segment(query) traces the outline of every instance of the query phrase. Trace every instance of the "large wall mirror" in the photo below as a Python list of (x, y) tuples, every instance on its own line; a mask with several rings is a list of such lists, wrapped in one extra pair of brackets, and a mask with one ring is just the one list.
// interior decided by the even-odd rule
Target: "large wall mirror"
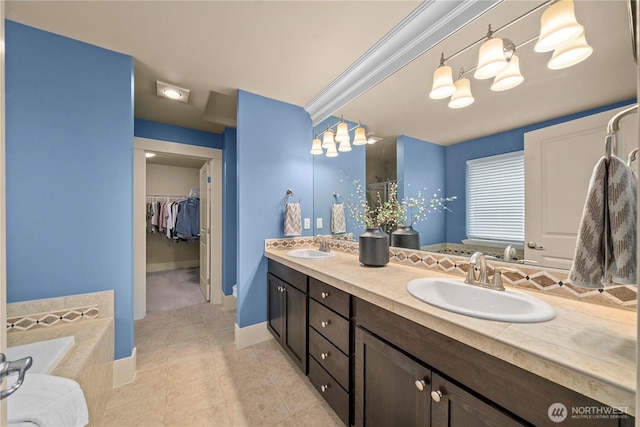
[[(526, 178), (538, 180), (543, 186), (534, 191), (527, 182), (525, 199), (529, 208), (540, 203), (540, 194), (548, 195), (546, 210), (541, 210), (536, 221), (543, 224), (542, 233), (556, 235), (576, 233), (591, 173), (596, 162), (603, 155), (607, 120), (618, 111), (636, 102), (636, 67), (632, 53), (627, 1), (575, 1), (575, 16), (584, 27), (587, 41), (593, 49), (592, 55), (583, 62), (565, 69), (552, 70), (547, 67), (552, 52), (538, 53), (534, 51), (535, 40), (516, 49), (524, 82), (513, 89), (497, 92), (490, 90), (492, 79), (479, 80), (468, 74), (475, 102), (468, 107), (457, 109), (448, 108), (448, 99), (434, 100), (429, 98), (433, 73), (440, 63), (441, 54), (447, 57), (486, 35), (488, 26), (496, 29), (534, 8), (543, 2), (507, 0), (499, 4), (339, 111), (346, 119), (359, 120), (383, 139), (367, 149), (361, 146), (333, 158), (315, 156), (314, 164), (314, 234), (331, 234), (331, 204), (338, 202), (333, 193), (349, 198), (355, 191), (353, 180), (372, 185), (372, 179), (397, 181), (400, 195), (410, 196), (418, 190), (458, 198), (448, 204), (450, 212), (436, 212), (415, 227), (421, 234), (421, 247), (426, 250), (463, 252), (475, 249), (474, 242), (465, 246), (462, 241), (467, 239), (467, 161), (524, 150)], [(528, 209), (525, 218), (525, 236), (513, 261), (529, 260), (544, 266), (568, 268), (572, 260), (545, 253), (548, 244), (541, 237), (530, 235), (533, 216)], [(517, 46), (539, 34), (542, 9), (497, 33), (494, 37), (509, 38)], [(637, 113), (621, 120), (622, 137), (618, 155), (626, 160), (629, 150), (637, 145)], [(467, 71), (477, 65), (479, 44), (446, 63), (453, 68), (455, 81), (462, 66)], [(542, 141), (558, 139), (544, 129), (558, 128), (566, 143), (538, 148)], [(372, 170), (372, 155), (389, 164), (378, 171)], [(538, 167), (532, 166), (532, 146), (545, 155), (536, 159)], [(338, 118), (333, 117), (313, 128), (316, 134)], [(487, 252), (502, 256), (504, 247), (489, 246)], [(363, 230), (354, 223), (346, 227), (356, 237)], [(579, 125), (578, 129), (561, 127), (572, 120)], [(323, 218), (323, 228), (318, 228), (317, 218)], [(529, 173), (535, 169), (540, 172), (532, 178)], [(549, 195), (551, 188), (562, 190)], [(538, 246), (528, 249), (527, 242)], [(600, 116), (594, 122), (585, 119)]]

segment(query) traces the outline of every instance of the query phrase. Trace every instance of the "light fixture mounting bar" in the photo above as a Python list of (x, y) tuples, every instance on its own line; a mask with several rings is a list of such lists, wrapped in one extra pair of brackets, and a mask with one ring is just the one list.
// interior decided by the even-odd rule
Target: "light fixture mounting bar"
[[(537, 40), (539, 37), (539, 35), (535, 35), (529, 39), (515, 46), (515, 50), (516, 50), (532, 42)], [(474, 66), (473, 68), (466, 69), (463, 74), (464, 75), (465, 75), (476, 70), (478, 66)]]
[[(535, 7), (516, 18), (502, 26), (494, 30), (491, 30), (492, 34), (496, 34), (500, 31), (505, 29), (534, 13), (546, 6), (554, 2), (556, 0), (548, 0)], [(486, 36), (479, 39), (464, 47), (452, 55), (444, 59), (445, 62), (450, 60), (460, 55), (473, 47), (486, 40)], [(473, 71), (471, 69), (465, 72)]]
[[(321, 134), (327, 130), (331, 130), (334, 131), (331, 129), (335, 127), (340, 123), (344, 121), (342, 118), (335, 123), (327, 127), (326, 129), (322, 130), (317, 134), (314, 132), (313, 132), (315, 137), (319, 136)], [(361, 123), (350, 128), (348, 128), (348, 132), (350, 132), (354, 130), (359, 127), (362, 127)]]

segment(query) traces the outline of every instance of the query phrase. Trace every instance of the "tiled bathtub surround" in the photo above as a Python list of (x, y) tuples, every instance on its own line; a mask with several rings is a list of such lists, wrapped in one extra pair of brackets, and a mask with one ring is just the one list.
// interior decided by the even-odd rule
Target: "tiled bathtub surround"
[(8, 332), (21, 331), (71, 323), (84, 320), (100, 318), (110, 318), (114, 316), (114, 298), (113, 291), (98, 292), (53, 298), (34, 300), (7, 304), (7, 326)]
[(9, 332), (7, 339), (9, 347), (68, 336), (75, 336), (75, 343), (51, 374), (72, 379), (79, 383), (84, 393), (89, 410), (91, 425), (100, 425), (113, 385), (114, 331), (113, 308), (113, 291), (107, 291), (80, 295), (8, 304), (8, 321), (15, 322), (13, 328), (8, 322)]
[[(582, 301), (634, 310), (637, 308), (637, 287), (624, 285), (609, 286), (602, 290), (585, 289), (575, 286), (567, 281), (569, 271), (528, 265), (499, 262), (489, 262), (488, 266), (492, 272), (493, 265), (512, 268), (517, 272), (503, 273), (503, 280), (505, 284), (558, 295)], [(390, 251), (390, 262), (402, 264), (424, 269), (440, 271), (465, 277), (467, 270), (467, 257), (392, 247)], [(270, 239), (265, 241), (265, 248), (295, 248), (318, 245), (313, 237), (303, 237), (290, 239)], [(352, 242), (340, 241), (329, 239), (331, 249), (336, 251), (353, 254), (358, 254), (358, 243)]]

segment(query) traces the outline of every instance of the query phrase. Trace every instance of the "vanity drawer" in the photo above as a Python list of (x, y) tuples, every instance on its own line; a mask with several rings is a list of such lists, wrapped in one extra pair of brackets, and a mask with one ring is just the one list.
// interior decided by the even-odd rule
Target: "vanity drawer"
[(312, 328), (309, 328), (309, 354), (330, 374), (338, 381), (343, 388), (349, 389), (349, 357), (342, 352), (330, 342)]
[(346, 425), (349, 425), (349, 395), (313, 358), (309, 358), (309, 379), (316, 389), (322, 396)]
[(309, 295), (316, 300), (340, 314), (346, 318), (350, 318), (350, 295), (345, 292), (314, 278), (309, 278)]
[(298, 271), (292, 269), (273, 260), (269, 259), (268, 262), (268, 272), (272, 274), (282, 280), (290, 284), (298, 289), (305, 294), (308, 293), (308, 276)]
[(309, 303), (309, 325), (330, 341), (344, 353), (349, 355), (349, 321), (310, 298)]

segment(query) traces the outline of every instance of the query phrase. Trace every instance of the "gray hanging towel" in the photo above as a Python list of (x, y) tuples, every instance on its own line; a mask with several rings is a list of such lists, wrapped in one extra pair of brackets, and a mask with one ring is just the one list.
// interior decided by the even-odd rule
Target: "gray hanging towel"
[(608, 180), (607, 193), (610, 236), (610, 253), (609, 264), (605, 268), (605, 285), (612, 282), (620, 284), (637, 285), (636, 271), (637, 235), (637, 179), (633, 170), (617, 157), (612, 156), (608, 166)]
[(346, 222), (344, 210), (344, 204), (333, 204), (331, 211), (331, 231), (333, 234), (346, 233)]
[(616, 156), (611, 156), (608, 165), (604, 158), (600, 159), (596, 165), (591, 179), (580, 225), (573, 264), (568, 278), (573, 284), (586, 288), (599, 289), (614, 282), (620, 284), (636, 284), (636, 257), (637, 249), (636, 240), (637, 228), (636, 224), (637, 204), (637, 179), (632, 169)]
[(300, 203), (291, 203), (287, 202), (285, 205), (284, 234), (286, 237), (300, 236), (302, 232), (301, 210)]

